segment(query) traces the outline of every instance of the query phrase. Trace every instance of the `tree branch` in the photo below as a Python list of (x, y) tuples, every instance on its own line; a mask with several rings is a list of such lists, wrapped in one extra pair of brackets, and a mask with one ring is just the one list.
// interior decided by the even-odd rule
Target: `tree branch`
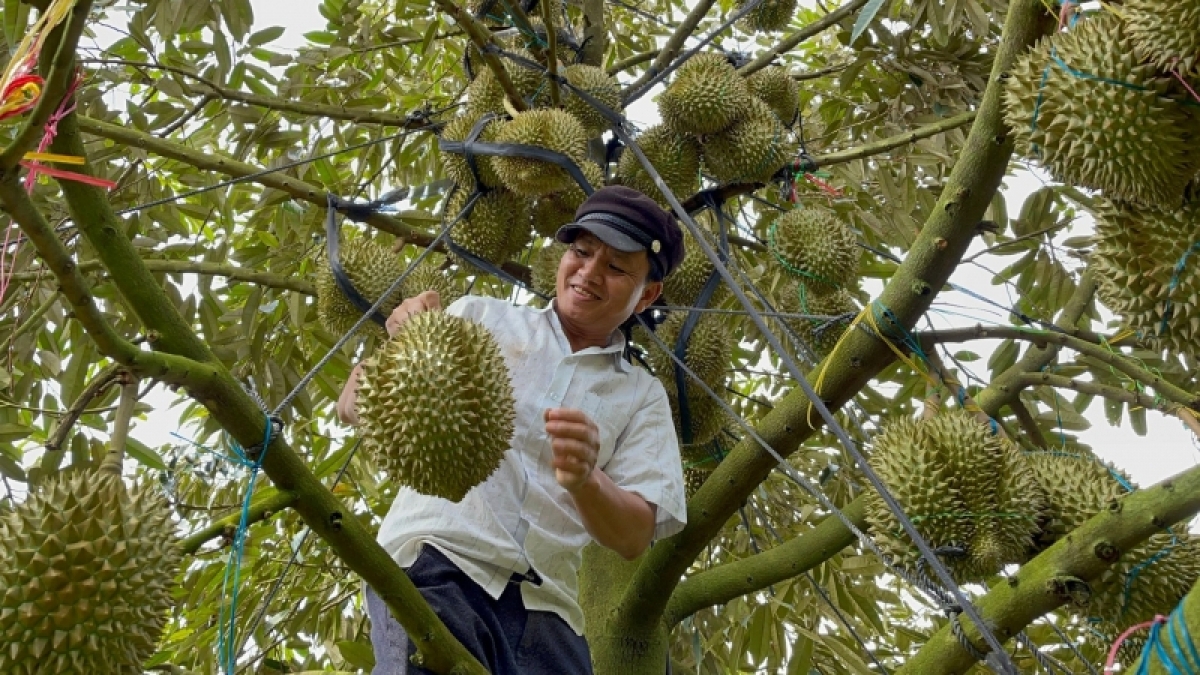
[(752, 61), (738, 70), (744, 77), (769, 66), (776, 56), (789, 52), (803, 42), (819, 34), (828, 28), (837, 24), (844, 18), (852, 14), (865, 5), (868, 0), (850, 0), (846, 4), (804, 28), (792, 33), (772, 47), (762, 52)]
[[(1013, 148), (1002, 120), (1002, 76), (1013, 61), (1050, 28), (1038, 22), (1038, 0), (1017, 0), (1010, 5), (1009, 17), (996, 54), (993, 70), (972, 129), (939, 200), (908, 255), (876, 301), (891, 310), (901, 325), (911, 327), (926, 311), (976, 236), (976, 226), (988, 207), (1005, 174)], [(688, 523), (684, 530), (651, 549), (625, 593), (618, 617), (620, 630), (628, 634), (651, 631), (663, 615), (668, 598), (683, 573), (752, 490), (777, 466), (777, 461), (749, 437), (738, 444), (688, 503)], [(817, 393), (835, 411), (871, 380), (894, 357), (885, 343), (863, 331), (849, 331), (837, 348), (807, 378), (822, 383)], [(792, 390), (761, 421), (755, 431), (782, 457), (791, 454), (818, 426), (809, 401), (801, 390)]]
[[(399, 115), (375, 109), (358, 109), (341, 106), (309, 103), (257, 95), (227, 88), (197, 73), (181, 67), (119, 59), (80, 59), (80, 63), (91, 65), (115, 65), (160, 70), (194, 80), (210, 91), (199, 93), (209, 94), (224, 99), (270, 110), (312, 117), (319, 117), (361, 124), (370, 124), (408, 129), (420, 129), (428, 125), (420, 116)], [(184, 85), (185, 91), (190, 94), (195, 93)]]
[[(990, 425), (993, 421), (992, 416), (982, 410), (972, 398), (961, 383), (947, 367), (936, 350), (928, 350), (925, 355), (934, 372), (934, 376), (946, 387), (964, 409), (972, 413), (977, 421), (986, 426)], [(1005, 432), (1000, 428), (998, 432), (1000, 436), (1006, 437)]]
[[(315, 285), (304, 279), (284, 274), (258, 271), (252, 269), (219, 263), (184, 260), (142, 259), (148, 271), (159, 273), (184, 274), (193, 274), (223, 277), (236, 281), (252, 283), (262, 286), (292, 291), (311, 296), (316, 294)], [(11, 275), (11, 282), (25, 282), (37, 279), (44, 269), (35, 269)], [(98, 270), (106, 271), (99, 260), (91, 260), (78, 263), (78, 270), (83, 273)]]
[(607, 30), (604, 0), (582, 0), (582, 5), (584, 24), (584, 38), (581, 62), (588, 65), (599, 67), (603, 62), (607, 47)]
[(528, 106), (512, 82), (504, 65), (494, 53), (487, 48), (492, 44), (490, 31), (454, 0), (435, 0), (436, 4), (460, 26), (478, 49), (482, 58), (493, 74), (512, 105), (518, 111), (528, 110)]
[[(665, 613), (666, 624), (671, 627), (703, 608), (724, 604), (736, 598), (797, 576), (816, 567), (853, 543), (856, 538), (838, 517), (829, 514), (812, 529), (769, 550), (695, 574), (681, 582), (671, 597)], [(860, 497), (843, 508), (843, 513), (861, 530), (866, 530), (865, 509), (866, 499)]]
[[(207, 542), (222, 536), (231, 536), (240, 521), (241, 515), (240, 510), (213, 522), (179, 542), (179, 547), (186, 555), (193, 555)], [(251, 502), (248, 523), (252, 524), (268, 519), (273, 515), (293, 505), (298, 497), (293, 491), (274, 491), (274, 493)]]
[[(1063, 334), (1058, 331), (1050, 331), (1008, 326), (985, 326), (979, 324), (970, 327), (925, 331), (914, 333), (923, 348), (930, 349), (934, 344), (966, 342), (981, 339), (1012, 339), (1032, 342), (1037, 347), (1042, 348), (1053, 343), (1044, 336)], [(1112, 340), (1107, 336), (1077, 328), (1063, 328), (1069, 335), (1094, 345), (1107, 345), (1112, 347), (1137, 345), (1137, 336), (1128, 336), (1118, 340)]]
[(126, 444), (129, 430), (138, 398), (138, 381), (136, 377), (127, 373), (123, 373), (118, 376), (122, 381), (120, 398), (114, 421), (108, 451), (99, 468), (100, 471), (107, 471), (120, 475), (125, 455)]
[(62, 102), (74, 78), (74, 56), (77, 45), (86, 25), (92, 2), (88, 0), (77, 0), (66, 23), (54, 29), (44, 44), (44, 49), (54, 49), (54, 55), (38, 101), (19, 133), (0, 155), (0, 175), (9, 173), (37, 143), (49, 118)]
[(85, 412), (93, 400), (118, 378), (120, 371), (120, 364), (111, 364), (103, 369), (90, 381), (54, 427), (43, 447), (45, 452), (38, 465), (48, 473), (60, 466), (63, 453), (62, 449), (74, 425)]
[(606, 72), (610, 75), (614, 76), (628, 69), (645, 62), (654, 59), (662, 50), (655, 49), (636, 54), (615, 63), (608, 68)]
[[(1126, 494), (1025, 565), (1005, 583), (995, 584), (988, 593), (977, 601), (976, 606), (1002, 642), (1010, 638), (1037, 618), (1067, 603), (1074, 594), (1087, 591), (1087, 583), (1094, 581), (1125, 552), (1130, 551), (1153, 534), (1200, 512), (1200, 466), (1184, 472), (1153, 487)], [(940, 675), (965, 672), (974, 665), (975, 659), (957, 640), (948, 625), (939, 630), (896, 674)], [(978, 647), (982, 644), (978, 630), (968, 621), (961, 624), (968, 639)]]
[[(1040, 386), (1044, 385), (1058, 388), (1069, 389), (1079, 392), (1167, 413), (1169, 407), (1160, 399), (1156, 401), (1155, 397), (1117, 387), (1090, 382), (1086, 382), (1062, 376), (1043, 372), (1023, 373), (1017, 380), (1018, 384), (1023, 387)], [(1044, 439), (1040, 447), (1046, 447)]]
[(621, 93), (622, 100), (627, 106), (630, 102), (627, 97), (630, 93), (639, 91), (643, 86), (666, 68), (676, 57), (687, 38), (691, 36), (705, 16), (715, 3), (715, 0), (698, 0), (688, 14), (675, 30), (654, 59), (650, 67), (637, 79), (625, 88)]
[(1040, 428), (1028, 407), (1024, 404), (1018, 395), (1009, 404), (1010, 409), (1012, 410), (1018, 421), (1036, 448), (1043, 449), (1047, 448), (1048, 444)]

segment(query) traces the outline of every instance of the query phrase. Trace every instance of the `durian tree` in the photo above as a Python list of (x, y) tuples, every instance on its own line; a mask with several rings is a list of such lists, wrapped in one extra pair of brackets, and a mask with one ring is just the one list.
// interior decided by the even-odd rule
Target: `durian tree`
[[(330, 232), (351, 286), (385, 313), (403, 298), (433, 287), (447, 301), (465, 292), (541, 304), (553, 291), (554, 233), (587, 194), (580, 182), (632, 185), (688, 216), (688, 258), (666, 289), (657, 331), (633, 331), (639, 364), (661, 378), (674, 408), (689, 493), (688, 527), (630, 563), (599, 547), (586, 550), (580, 596), (597, 673), (728, 673), (984, 672), (989, 638), (954, 599), (872, 481), (877, 476), (1007, 653), (988, 660), (1003, 672), (1094, 668), (1123, 629), (1174, 608), (1200, 577), (1200, 555), (1186, 528), (1200, 507), (1200, 468), (1139, 489), (1119, 467), (1103, 463), (1078, 435), (1091, 425), (1187, 425), (1196, 433), (1200, 195), (1196, 190), (1200, 24), (1197, 3), (1132, 0), (1083, 9), (1028, 0), (787, 2), (344, 0), (320, 2), (325, 24), (293, 52), (274, 47), (284, 29), (256, 22), (250, 1), (8, 0), (2, 12), (7, 61), (0, 122), (0, 200), (8, 226), (0, 272), (0, 479), (0, 673), (224, 672), (364, 671), (372, 662), (361, 585), (371, 583), (419, 644), (424, 665), (438, 673), (483, 673), (373, 538), (398, 483), (462, 492), (480, 478), (441, 433), (490, 410), (475, 434), (503, 437), (507, 384), (483, 337), (431, 320), (424, 335), (391, 343), (331, 275)], [(1000, 322), (929, 327), (953, 275), (982, 255), (1005, 266), (993, 277), (1017, 298)], [(341, 426), (332, 410), (353, 364), (368, 360), (368, 406), (426, 426), (395, 444), (400, 427)], [(469, 365), (460, 389), (485, 393), (468, 407), (444, 404), (458, 389), (389, 387), (382, 378), (415, 366), (410, 351)], [(1019, 207), (1000, 194), (1006, 178), (1034, 169), (1048, 181)], [(177, 442), (151, 447), (138, 432), (167, 415), (179, 426)], [(567, 162), (463, 150), (534, 145)], [(794, 363), (848, 436), (833, 432), (794, 375)], [(992, 351), (982, 378), (973, 372), (964, 342)], [(348, 208), (402, 189), (402, 200), (388, 208)], [(236, 560), (237, 613), (226, 593)], [(36, 62), (15, 59), (32, 35)], [(1126, 644), (1123, 663), (1138, 658), (1138, 640)]]

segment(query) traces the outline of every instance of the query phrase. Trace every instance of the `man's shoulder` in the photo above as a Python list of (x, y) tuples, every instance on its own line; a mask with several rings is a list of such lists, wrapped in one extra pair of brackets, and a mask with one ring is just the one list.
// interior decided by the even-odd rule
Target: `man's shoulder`
[(467, 318), (479, 319), (485, 316), (511, 316), (517, 314), (536, 311), (535, 309), (515, 304), (503, 299), (472, 295), (465, 295), (454, 301), (446, 310), (449, 313)]

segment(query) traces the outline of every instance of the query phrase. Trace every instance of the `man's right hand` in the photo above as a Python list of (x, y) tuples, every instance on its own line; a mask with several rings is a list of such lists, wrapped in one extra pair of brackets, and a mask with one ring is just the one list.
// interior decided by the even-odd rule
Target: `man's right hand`
[[(385, 324), (389, 337), (394, 337), (409, 318), (421, 312), (440, 309), (440, 297), (436, 291), (426, 291), (420, 294), (406, 299), (392, 311)], [(345, 424), (356, 426), (359, 422), (357, 411), (357, 393), (362, 366), (361, 362), (353, 368), (336, 403), (336, 410), (339, 420)]]

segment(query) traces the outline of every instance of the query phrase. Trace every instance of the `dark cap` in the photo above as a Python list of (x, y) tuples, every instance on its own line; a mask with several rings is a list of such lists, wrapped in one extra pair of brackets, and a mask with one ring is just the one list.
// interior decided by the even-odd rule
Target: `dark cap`
[(658, 273), (657, 278), (664, 278), (677, 268), (684, 256), (682, 233), (673, 215), (663, 209), (653, 200), (637, 190), (623, 186), (608, 186), (596, 190), (577, 210), (574, 221), (561, 227), (555, 236), (558, 241), (568, 243), (574, 241), (580, 230), (586, 230), (608, 245), (622, 252), (646, 250), (653, 270)]

